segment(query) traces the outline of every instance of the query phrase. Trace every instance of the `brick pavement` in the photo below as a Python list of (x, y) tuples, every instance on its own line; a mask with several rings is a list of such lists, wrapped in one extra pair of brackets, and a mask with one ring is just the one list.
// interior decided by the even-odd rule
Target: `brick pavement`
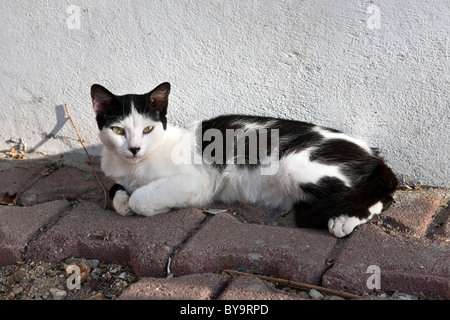
[[(430, 298), (450, 299), (450, 227), (448, 203), (450, 196), (449, 190), (444, 188), (422, 188), (418, 190), (398, 191), (395, 196), (396, 203), (379, 217), (368, 224), (358, 227), (351, 236), (338, 240), (324, 230), (294, 228), (292, 212), (281, 216), (272, 212), (237, 204), (215, 206), (229, 211), (215, 215), (205, 214), (201, 208), (187, 208), (148, 218), (139, 216), (123, 217), (114, 212), (102, 209), (103, 195), (87, 164), (38, 159), (26, 160), (0, 160), (0, 196), (6, 192), (19, 193), (16, 206), (0, 205), (0, 266), (26, 260), (58, 262), (70, 257), (79, 257), (107, 262), (129, 262), (140, 279), (121, 294), (121, 299), (302, 299), (301, 295), (283, 290), (266, 281), (253, 277), (237, 277), (230, 279), (219, 272), (224, 269), (238, 269), (285, 279), (307, 283), (361, 295), (372, 291), (367, 284), (373, 274), (368, 272), (368, 268), (378, 267), (382, 291), (398, 291), (411, 294), (421, 293)], [(104, 184), (109, 187), (113, 183), (102, 177)]]

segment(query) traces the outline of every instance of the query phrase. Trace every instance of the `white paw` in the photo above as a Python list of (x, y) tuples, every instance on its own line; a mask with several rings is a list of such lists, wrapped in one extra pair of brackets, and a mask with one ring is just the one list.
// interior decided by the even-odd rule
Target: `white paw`
[(348, 235), (353, 231), (355, 227), (368, 221), (366, 220), (368, 219), (360, 219), (356, 217), (350, 217), (346, 215), (340, 215), (342, 216), (335, 217), (329, 220), (328, 223), (328, 228), (330, 232), (331, 233), (337, 237), (340, 238)]
[(170, 210), (168, 209), (157, 209), (145, 204), (146, 203), (142, 203), (142, 200), (136, 200), (136, 198), (135, 197), (131, 197), (129, 204), (132, 209), (131, 210), (138, 215), (149, 217), (152, 216), (162, 213), (168, 212)]
[(159, 202), (155, 199), (148, 199), (145, 193), (141, 189), (137, 189), (132, 195), (129, 200), (128, 204), (133, 212), (138, 215), (149, 217), (152, 216), (170, 211), (170, 208), (162, 208), (156, 204)]
[(133, 215), (134, 213), (132, 209), (130, 208), (129, 203), (129, 197), (125, 190), (120, 190), (115, 193), (115, 195), (113, 201), (113, 205), (115, 209), (120, 215), (125, 216)]
[(376, 214), (380, 214), (382, 212), (383, 208), (383, 203), (380, 201), (373, 205), (368, 209), (370, 213), (370, 215), (369, 219), (370, 219)]

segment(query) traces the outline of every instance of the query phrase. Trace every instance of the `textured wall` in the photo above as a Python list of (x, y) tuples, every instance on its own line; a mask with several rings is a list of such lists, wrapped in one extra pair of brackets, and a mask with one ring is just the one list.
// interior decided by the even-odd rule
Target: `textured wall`
[(450, 186), (449, 161), (449, 58), (450, 10), (448, 0), (398, 1), (380, 1), (247, 0), (97, 1), (2, 1), (0, 40), (0, 150), (9, 149), (9, 138), (23, 138), (28, 149), (47, 154), (81, 151), (79, 143), (61, 105), (67, 103), (91, 152), (98, 155), (100, 148), (89, 93), (91, 83), (99, 83), (118, 94), (147, 92), (162, 81), (170, 81), (172, 85), (169, 116), (172, 122), (184, 125), (195, 119), (213, 116), (229, 112), (268, 115), (309, 121), (339, 129), (365, 139), (378, 148), (404, 182)]

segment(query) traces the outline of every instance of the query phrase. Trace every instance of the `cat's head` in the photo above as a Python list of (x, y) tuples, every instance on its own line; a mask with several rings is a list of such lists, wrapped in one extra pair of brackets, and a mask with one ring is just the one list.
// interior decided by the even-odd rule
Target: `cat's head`
[(140, 160), (150, 153), (161, 139), (167, 127), (167, 121), (166, 117), (168, 102), (168, 96), (170, 92), (170, 84), (166, 82), (161, 84), (148, 93), (142, 95), (130, 94), (119, 96), (115, 95), (102, 86), (97, 84), (92, 85), (91, 90), (92, 101), (100, 134), (100, 138), (105, 147), (127, 159), (134, 162)]

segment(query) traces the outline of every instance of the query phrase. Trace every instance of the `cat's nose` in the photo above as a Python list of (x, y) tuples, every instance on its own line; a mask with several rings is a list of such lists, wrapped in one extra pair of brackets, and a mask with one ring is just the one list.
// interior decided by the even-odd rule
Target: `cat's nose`
[(129, 149), (132, 154), (135, 155), (139, 152), (140, 148), (138, 147), (130, 147)]

